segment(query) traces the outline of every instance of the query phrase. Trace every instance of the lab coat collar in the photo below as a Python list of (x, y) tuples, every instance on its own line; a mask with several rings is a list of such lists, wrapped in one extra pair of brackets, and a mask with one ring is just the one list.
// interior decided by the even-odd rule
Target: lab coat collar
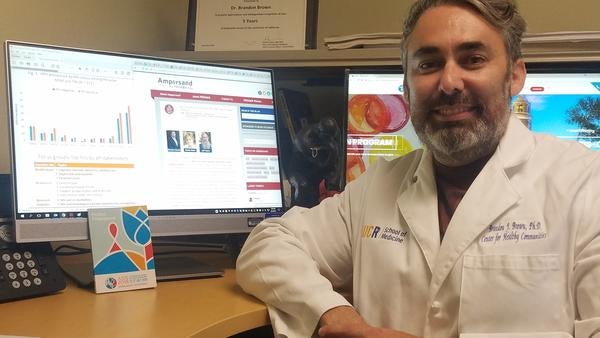
[(506, 171), (518, 166), (526, 162), (531, 156), (534, 150), (535, 142), (533, 134), (524, 126), (522, 122), (513, 115), (511, 115), (506, 133), (501, 140), (495, 155), (497, 156), (500, 163)]

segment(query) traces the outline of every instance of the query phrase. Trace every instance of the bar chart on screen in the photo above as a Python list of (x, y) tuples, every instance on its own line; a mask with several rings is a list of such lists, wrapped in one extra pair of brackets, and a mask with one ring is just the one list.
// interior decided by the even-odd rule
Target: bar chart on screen
[(113, 129), (111, 133), (108, 131), (104, 134), (96, 132), (83, 135), (81, 131), (66, 131), (62, 128), (52, 127), (40, 128), (33, 124), (28, 127), (29, 138), (31, 142), (70, 143), (88, 143), (111, 144), (132, 144), (133, 140), (132, 131), (130, 106), (124, 113), (118, 113), (117, 117), (112, 119), (112, 127), (109, 126), (108, 129)]
[[(50, 114), (39, 103), (19, 106), (19, 132), (30, 141), (19, 146), (27, 150), (19, 165), (18, 172), (22, 174), (35, 173), (36, 181), (19, 181), (21, 187), (32, 192), (28, 202), (34, 209), (49, 205), (70, 210), (75, 206), (87, 206), (91, 197), (97, 201), (94, 206), (101, 207), (119, 204), (127, 205), (138, 201), (143, 193), (143, 175), (136, 174), (136, 166), (144, 162), (139, 159), (144, 157), (136, 146), (135, 133), (135, 121), (132, 107), (122, 100), (111, 102), (94, 102), (94, 93), (92, 93), (88, 104), (89, 110), (83, 111), (73, 108), (82, 103), (65, 100), (60, 111), (55, 110)], [(45, 100), (56, 100), (56, 97), (46, 97)], [(54, 118), (43, 118), (53, 114)]]

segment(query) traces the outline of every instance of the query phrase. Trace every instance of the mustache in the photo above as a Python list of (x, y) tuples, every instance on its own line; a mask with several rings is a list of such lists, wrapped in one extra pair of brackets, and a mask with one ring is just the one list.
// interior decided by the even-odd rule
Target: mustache
[(468, 108), (483, 107), (480, 101), (469, 96), (461, 93), (457, 93), (453, 95), (442, 94), (438, 97), (430, 101), (428, 105), (432, 111), (445, 111), (452, 110), (458, 108)]
[(459, 105), (470, 106), (479, 104), (478, 100), (472, 98), (462, 93), (457, 93), (450, 95), (441, 92), (440, 96), (431, 102), (430, 105), (434, 107), (441, 106), (452, 106)]

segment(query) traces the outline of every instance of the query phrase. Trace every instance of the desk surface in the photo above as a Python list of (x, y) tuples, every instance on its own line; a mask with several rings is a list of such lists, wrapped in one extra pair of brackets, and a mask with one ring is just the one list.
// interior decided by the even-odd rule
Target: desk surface
[(156, 288), (96, 295), (92, 289), (82, 289), (70, 281), (65, 291), (52, 295), (0, 304), (0, 335), (13, 335), (49, 338), (56, 337), (186, 337), (204, 338), (225, 337), (257, 327), (268, 325), (269, 321), (265, 305), (255, 298), (244, 293), (236, 283), (234, 269), (226, 269), (224, 277), (166, 282), (160, 282)]

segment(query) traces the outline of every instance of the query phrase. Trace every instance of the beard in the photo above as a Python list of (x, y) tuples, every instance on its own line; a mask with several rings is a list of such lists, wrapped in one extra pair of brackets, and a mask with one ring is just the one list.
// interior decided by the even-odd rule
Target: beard
[[(502, 95), (486, 105), (477, 98), (461, 93), (457, 93), (451, 96), (443, 93), (437, 98), (420, 105), (410, 102), (411, 119), (417, 135), (422, 143), (431, 150), (436, 160), (443, 164), (450, 166), (457, 166), (467, 164), (491, 154), (498, 145), (507, 128), (510, 114), (509, 106), (510, 94), (510, 86), (507, 80), (502, 89)], [(434, 111), (441, 110), (450, 110), (455, 106), (468, 107), (475, 113), (473, 118), (461, 121), (440, 123), (433, 118)]]

